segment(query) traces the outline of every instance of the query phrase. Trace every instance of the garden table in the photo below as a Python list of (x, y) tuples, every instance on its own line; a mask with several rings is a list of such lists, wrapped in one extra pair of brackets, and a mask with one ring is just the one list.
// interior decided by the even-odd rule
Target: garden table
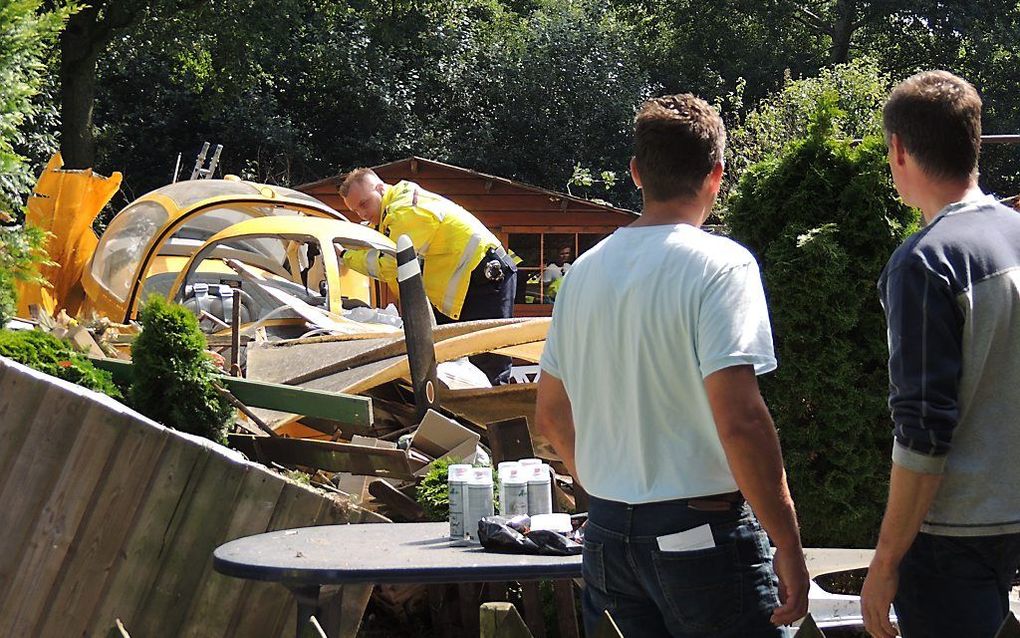
[(254, 580), (279, 582), (291, 590), (298, 604), (297, 635), (309, 629), (311, 616), (319, 614), (319, 591), (322, 586), (361, 583), (381, 584), (446, 583), (571, 579), (581, 577), (581, 556), (546, 556), (488, 553), (479, 546), (449, 540), (449, 523), (383, 523), (321, 526), (275, 531), (237, 539), (221, 545), (214, 552), (214, 568), (225, 575)]

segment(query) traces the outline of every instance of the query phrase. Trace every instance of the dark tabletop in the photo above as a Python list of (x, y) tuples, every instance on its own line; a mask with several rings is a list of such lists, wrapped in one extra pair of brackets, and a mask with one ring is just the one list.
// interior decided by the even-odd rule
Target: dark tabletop
[(396, 583), (442, 583), (577, 578), (581, 576), (581, 556), (544, 556), (489, 553), (477, 545), (454, 544), (448, 537), (449, 523), (388, 523), (320, 526), (277, 531), (242, 538), (223, 544), (214, 551), (214, 568), (223, 574), (247, 579), (284, 582), (293, 584)]

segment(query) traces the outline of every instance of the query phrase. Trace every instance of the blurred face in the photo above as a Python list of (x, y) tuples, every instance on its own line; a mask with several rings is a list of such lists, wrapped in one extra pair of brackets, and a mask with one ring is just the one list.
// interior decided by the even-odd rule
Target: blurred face
[(362, 219), (376, 225), (380, 222), (382, 208), (382, 197), (385, 191), (385, 185), (382, 181), (365, 178), (352, 184), (344, 200), (347, 207)]
[(571, 255), (571, 249), (568, 247), (564, 247), (559, 250), (558, 256), (560, 263), (566, 263), (570, 261)]

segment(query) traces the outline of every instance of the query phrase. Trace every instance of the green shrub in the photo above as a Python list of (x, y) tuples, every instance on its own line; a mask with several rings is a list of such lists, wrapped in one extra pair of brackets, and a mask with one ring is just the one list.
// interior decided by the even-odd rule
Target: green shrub
[(206, 351), (206, 341), (193, 314), (181, 305), (173, 304), (154, 294), (141, 309), (140, 318), (143, 329), (132, 345), (132, 357), (134, 364), (134, 378), (130, 391), (132, 407), (154, 420), (179, 430), (199, 435), (224, 444), (227, 424), (232, 414), (231, 407), (214, 388), (214, 375), (218, 371)]
[(916, 228), (919, 215), (899, 202), (889, 176), (884, 141), (873, 135), (858, 145), (837, 138), (846, 137), (835, 127), (840, 113), (831, 99), (821, 97), (807, 137), (790, 144), (778, 158), (755, 165), (741, 179), (731, 201), (727, 220), (733, 238), (749, 247), (761, 261), (769, 300), (779, 369), (761, 379), (762, 392), (777, 423), (806, 545), (819, 546), (872, 546), (886, 497), (892, 431), (888, 409), (887, 351), (885, 323), (875, 284), (891, 252)]
[(416, 489), (417, 502), (422, 506), (429, 521), (447, 521), (449, 516), (448, 473), (449, 466), (455, 463), (451, 458), (445, 457), (435, 461), (430, 469), (422, 479)]
[(0, 355), (44, 373), (105, 394), (119, 400), (123, 398), (122, 393), (113, 382), (110, 373), (98, 369), (84, 356), (74, 351), (70, 345), (50, 334), (39, 331), (22, 331), (0, 330)]
[(38, 266), (49, 263), (45, 250), (47, 234), (42, 230), (33, 226), (27, 225), (20, 227), (6, 228), (0, 227), (0, 327), (6, 326), (7, 321), (14, 316), (17, 310), (17, 297), (15, 287), (18, 281), (33, 282), (44, 286), (45, 280), (39, 275)]

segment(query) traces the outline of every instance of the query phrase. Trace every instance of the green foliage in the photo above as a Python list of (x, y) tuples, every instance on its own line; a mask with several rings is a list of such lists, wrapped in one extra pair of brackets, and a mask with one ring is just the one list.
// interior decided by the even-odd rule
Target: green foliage
[(47, 77), (46, 60), (50, 53), (50, 47), (73, 8), (65, 1), (47, 2), (40, 0), (6, 0), (0, 4), (0, 213), (6, 213), (13, 217), (20, 212), (22, 202), (33, 181), (30, 168), (19, 150), (38, 141), (40, 133), (27, 127), (39, 123), (53, 109), (34, 99), (43, 87)]
[(456, 462), (447, 457), (436, 460), (416, 488), (416, 495), (417, 501), (425, 511), (427, 520), (439, 522), (448, 520), (449, 516), (448, 467)]
[(232, 413), (230, 406), (219, 394), (214, 386), (215, 366), (206, 351), (206, 342), (194, 315), (181, 305), (171, 303), (154, 294), (141, 309), (140, 318), (143, 329), (132, 345), (132, 357), (134, 364), (134, 379), (130, 391), (132, 407), (156, 421), (183, 431), (199, 435), (220, 443), (225, 443), (225, 430)]
[(817, 76), (794, 80), (788, 71), (784, 76), (784, 85), (778, 92), (762, 99), (730, 133), (727, 154), (727, 170), (733, 175), (739, 176), (752, 165), (780, 154), (787, 144), (806, 135), (819, 101), (833, 102), (834, 109), (825, 113), (832, 118), (834, 127), (847, 138), (858, 139), (881, 133), (881, 109), (889, 90), (890, 80), (880, 69), (876, 61), (870, 58), (862, 58), (851, 62), (822, 69)]
[(44, 373), (107, 395), (119, 400), (123, 398), (121, 392), (113, 382), (110, 373), (98, 369), (84, 356), (74, 351), (68, 343), (41, 331), (22, 331), (0, 330), (0, 355)]
[(17, 282), (30, 282), (42, 285), (46, 281), (38, 274), (38, 266), (51, 263), (47, 258), (44, 248), (47, 237), (45, 232), (38, 228), (27, 225), (22, 227), (0, 228), (0, 327), (4, 326), (9, 319), (14, 316), (17, 308), (17, 302), (15, 286)]
[[(422, 479), (416, 488), (416, 501), (422, 506), (429, 521), (447, 521), (449, 516), (448, 471), (449, 466), (459, 462), (446, 457), (435, 460), (431, 468)], [(494, 508), (498, 508), (498, 480), (494, 476), (493, 487)]]
[(869, 137), (856, 146), (834, 127), (842, 116), (829, 99), (819, 101), (808, 136), (789, 144), (779, 157), (753, 166), (740, 181), (726, 218), (734, 238), (749, 247), (762, 262), (780, 368), (761, 379), (762, 391), (776, 421), (806, 545), (815, 546), (872, 546), (886, 497), (892, 429), (886, 404), (888, 391), (885, 323), (874, 284), (890, 254), (917, 227), (918, 215), (898, 200), (890, 179), (882, 138)]

